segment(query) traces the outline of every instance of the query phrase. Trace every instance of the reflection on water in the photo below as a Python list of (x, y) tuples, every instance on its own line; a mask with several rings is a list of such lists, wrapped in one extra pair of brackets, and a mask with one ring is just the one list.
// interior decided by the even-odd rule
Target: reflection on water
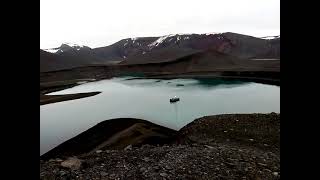
[(173, 79), (169, 80), (153, 79), (147, 79), (128, 77), (124, 77), (122, 78), (114, 78), (115, 81), (124, 84), (134, 86), (151, 86), (149, 85), (156, 86), (160, 86), (162, 85), (174, 87), (174, 86), (179, 87), (187, 86), (187, 88), (217, 88), (231, 88), (235, 87), (252, 83), (253, 82), (246, 82), (238, 80), (229, 80), (218, 78), (208, 78), (188, 79)]
[[(136, 79), (128, 80), (129, 76), (125, 78), (116, 78), (83, 84), (72, 88), (50, 94), (65, 94), (86, 92), (101, 91), (98, 95), (85, 98), (51, 104), (40, 106), (41, 127), (40, 131), (41, 137), (41, 154), (45, 152), (91, 127), (101, 121), (109, 119), (130, 117), (144, 119), (174, 129), (179, 129), (193, 120), (202, 116), (229, 113), (253, 113), (258, 112), (263, 113), (276, 112), (280, 112), (280, 87), (255, 83), (250, 83), (238, 81), (227, 81), (219, 79), (175, 79), (167, 80), (147, 79)], [(180, 98), (179, 103), (170, 104), (169, 99), (175, 96)], [(185, 86), (177, 86), (177, 84), (182, 84)]]
[(197, 79), (199, 85), (205, 87), (217, 87), (230, 88), (248, 84), (252, 82), (246, 82), (238, 80), (231, 80), (217, 79), (219, 78), (213, 79), (207, 79), (201, 78), (203, 79)]

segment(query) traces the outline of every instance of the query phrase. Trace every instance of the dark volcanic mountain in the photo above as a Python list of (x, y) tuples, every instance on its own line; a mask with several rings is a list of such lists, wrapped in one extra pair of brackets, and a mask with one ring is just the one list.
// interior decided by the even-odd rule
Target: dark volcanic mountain
[[(59, 48), (55, 48), (45, 51), (40, 49), (40, 72), (54, 71), (58, 70), (67, 69), (95, 64), (110, 64), (107, 62), (95, 55), (91, 48), (87, 47), (74, 46), (70, 46), (66, 44), (62, 44)], [(54, 53), (49, 53), (51, 52), (56, 52)]]
[(67, 59), (64, 59), (57, 55), (52, 53), (50, 53), (40, 49), (40, 72), (52, 71), (60, 69), (65, 69), (73, 67), (69, 62)]
[(44, 51), (40, 49), (40, 72), (55, 71), (57, 70), (68, 69), (76, 67), (86, 66), (91, 64), (98, 63), (99, 63), (99, 61), (97, 57), (91, 56), (87, 54), (78, 53), (74, 53), (70, 52), (62, 54), (55, 54)]
[[(160, 37), (144, 37), (123, 39), (109, 46), (91, 49), (90, 47), (83, 46), (64, 44), (58, 48), (51, 49), (46, 51), (55, 52), (54, 55), (58, 55), (61, 62), (66, 64), (60, 66), (60, 62), (49, 62), (54, 64), (54, 69), (76, 67), (91, 64), (108, 64), (121, 62), (121, 64), (141, 64), (158, 63), (171, 61), (197, 53), (204, 52), (208, 50), (212, 50), (241, 59), (280, 59), (280, 36), (260, 38), (239, 34), (227, 32), (228, 33), (206, 34), (182, 34), (168, 35)], [(50, 71), (51, 69), (47, 67), (47, 69), (42, 69), (42, 71)], [(40, 64), (45, 64), (45, 62), (40, 62)]]

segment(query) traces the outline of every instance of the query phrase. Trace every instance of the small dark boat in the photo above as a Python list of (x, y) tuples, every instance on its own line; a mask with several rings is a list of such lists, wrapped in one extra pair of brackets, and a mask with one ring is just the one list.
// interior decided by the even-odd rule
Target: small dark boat
[(170, 103), (174, 103), (178, 101), (180, 101), (180, 99), (175, 96), (175, 97), (170, 99)]

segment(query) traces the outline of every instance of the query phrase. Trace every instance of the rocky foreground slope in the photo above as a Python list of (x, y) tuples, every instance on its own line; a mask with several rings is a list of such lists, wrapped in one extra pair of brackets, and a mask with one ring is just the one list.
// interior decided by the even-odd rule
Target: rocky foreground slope
[(149, 145), (135, 146), (129, 145), (122, 149), (115, 150), (109, 149), (97, 149), (93, 152), (71, 157), (61, 157), (57, 156), (48, 160), (40, 160), (40, 179), (280, 179), (280, 114), (273, 113), (269, 114), (238, 114), (211, 116), (204, 117), (196, 120), (184, 127), (179, 132), (175, 133), (175, 141), (169, 144)]

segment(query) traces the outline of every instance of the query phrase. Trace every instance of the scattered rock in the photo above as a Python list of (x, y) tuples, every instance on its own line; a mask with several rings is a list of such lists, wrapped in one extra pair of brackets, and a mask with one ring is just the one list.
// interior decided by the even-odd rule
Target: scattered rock
[(79, 169), (81, 166), (81, 160), (77, 159), (79, 158), (72, 157), (70, 158), (69, 158), (61, 163), (61, 166), (64, 167), (69, 168), (75, 170)]
[(54, 160), (57, 162), (62, 162), (63, 160), (58, 158)]
[[(150, 145), (132, 146), (117, 150), (104, 150), (103, 153), (92, 153), (68, 159), (61, 162), (53, 157), (53, 160), (40, 160), (40, 179), (172, 179), (171, 175), (178, 179), (266, 179), (280, 179), (280, 153), (275, 145), (279, 141), (270, 141), (277, 138), (268, 132), (277, 132), (279, 121), (275, 120), (266, 125), (263, 120), (263, 130), (260, 130), (261, 125), (255, 121), (247, 122), (247, 116), (238, 119), (242, 122), (234, 126), (236, 120), (231, 120), (232, 126), (226, 126), (224, 119), (219, 122), (214, 124), (214, 120), (206, 121), (206, 117), (202, 118), (198, 123), (194, 123), (190, 128), (186, 128), (182, 131), (184, 136), (188, 136), (189, 140), (182, 143), (167, 144), (163, 146)], [(234, 134), (224, 133), (225, 130), (235, 132), (240, 141), (235, 141)], [(264, 142), (268, 142), (268, 148), (264, 148)], [(263, 119), (264, 115), (254, 115)], [(247, 143), (253, 140), (258, 143)], [(232, 143), (225, 142), (229, 139)], [(244, 133), (245, 127), (248, 133)], [(269, 138), (265, 141), (264, 137)], [(62, 168), (66, 167), (70, 169)]]
[(167, 173), (160, 173), (160, 176), (165, 177), (169, 176), (168, 175)]
[(208, 145), (204, 145), (206, 148), (213, 149), (214, 147)]
[(269, 173), (272, 173), (272, 171), (268, 169), (265, 169), (263, 170)]
[(225, 162), (225, 164), (231, 167), (237, 166), (233, 163), (229, 162)]
[(145, 172), (147, 169), (145, 167), (141, 167), (143, 168), (140, 168), (140, 172)]
[(129, 145), (128, 146), (123, 149), (125, 150), (132, 150), (132, 145), (131, 144)]
[(103, 171), (99, 173), (101, 174), (100, 175), (104, 177), (104, 176), (108, 176), (108, 173), (107, 173)]
[(59, 174), (60, 172), (60, 176), (63, 176), (67, 173), (64, 171), (60, 171)]
[(256, 163), (260, 166), (267, 167), (267, 164), (261, 163)]
[(142, 160), (146, 162), (152, 161), (151, 160), (151, 159), (147, 157), (144, 157)]

